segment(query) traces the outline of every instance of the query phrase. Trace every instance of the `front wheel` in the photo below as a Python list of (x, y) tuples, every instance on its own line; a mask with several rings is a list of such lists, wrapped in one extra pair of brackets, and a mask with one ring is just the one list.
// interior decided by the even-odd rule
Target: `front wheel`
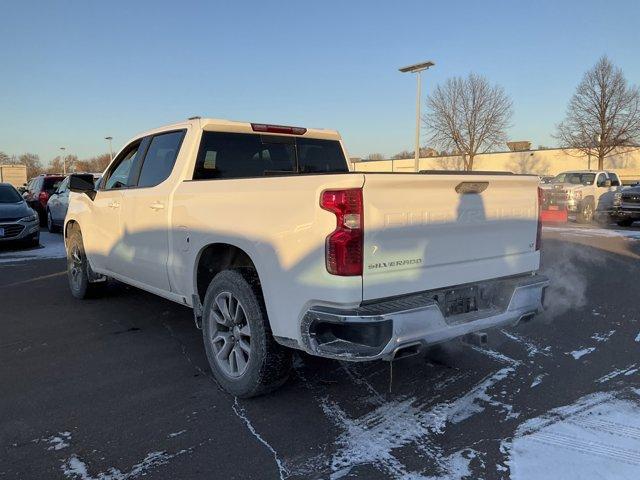
[(67, 240), (67, 273), (69, 285), (72, 294), (75, 298), (84, 299), (94, 295), (103, 287), (104, 282), (94, 283), (90, 282), (90, 267), (85, 254), (81, 231), (77, 227), (72, 229)]
[(622, 227), (629, 227), (633, 224), (634, 220), (629, 218), (625, 219), (617, 221), (617, 225), (621, 226)]
[(223, 271), (215, 276), (208, 288), (204, 299), (202, 325), (204, 343), (207, 357), (214, 376), (224, 390), (243, 399), (267, 393), (281, 386), (287, 380), (291, 367), (291, 352), (277, 343), (272, 336), (257, 275), (254, 270), (246, 268)]
[(592, 201), (586, 200), (588, 201), (583, 202), (582, 207), (581, 205), (580, 211), (577, 217), (577, 222), (587, 224), (592, 222), (594, 217), (594, 205)]

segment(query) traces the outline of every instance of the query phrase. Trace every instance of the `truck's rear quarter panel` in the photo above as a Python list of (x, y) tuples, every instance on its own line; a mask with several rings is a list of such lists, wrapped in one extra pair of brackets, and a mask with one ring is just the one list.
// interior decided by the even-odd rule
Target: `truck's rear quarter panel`
[(276, 336), (300, 339), (299, 320), (309, 305), (358, 305), (362, 298), (362, 277), (342, 277), (330, 275), (325, 267), (325, 238), (336, 226), (335, 215), (319, 208), (320, 193), (325, 189), (358, 188), (363, 185), (363, 176), (359, 174), (321, 175), (268, 177), (220, 180), (186, 181), (179, 185), (174, 196), (172, 216), (170, 275), (172, 286), (178, 292), (187, 294), (196, 291), (194, 267), (203, 248), (211, 243), (227, 243), (243, 249), (252, 259), (256, 266), (262, 285), (267, 310), (273, 331)]
[[(363, 299), (369, 300), (501, 277), (537, 270), (539, 265), (539, 253), (535, 248), (538, 212), (537, 191), (538, 177), (506, 175), (424, 175), (366, 174), (363, 194), (365, 209), (365, 239), (363, 285)], [(455, 188), (463, 182), (478, 183), (487, 187), (480, 193), (459, 194)]]

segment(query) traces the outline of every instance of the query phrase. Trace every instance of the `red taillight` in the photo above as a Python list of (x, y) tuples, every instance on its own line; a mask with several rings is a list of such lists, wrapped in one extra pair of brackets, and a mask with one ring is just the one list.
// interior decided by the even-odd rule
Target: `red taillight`
[(544, 192), (542, 188), (538, 187), (538, 216), (537, 225), (536, 246), (536, 250), (540, 250), (542, 245), (542, 212), (543, 198)]
[(328, 272), (334, 275), (345, 276), (357, 276), (362, 275), (363, 267), (363, 239), (364, 235), (363, 220), (363, 210), (362, 189), (335, 190), (326, 190), (321, 195), (320, 204), (322, 208), (336, 214), (336, 228), (326, 239), (326, 267)]
[(46, 204), (49, 198), (49, 194), (45, 191), (41, 191), (43, 192), (40, 192), (38, 197), (40, 202), (43, 206), (43, 207), (47, 205)]
[(259, 132), (272, 133), (287, 134), (298, 135), (302, 135), (306, 133), (307, 129), (302, 127), (295, 127), (278, 125), (262, 124), (252, 123), (251, 126), (254, 131)]

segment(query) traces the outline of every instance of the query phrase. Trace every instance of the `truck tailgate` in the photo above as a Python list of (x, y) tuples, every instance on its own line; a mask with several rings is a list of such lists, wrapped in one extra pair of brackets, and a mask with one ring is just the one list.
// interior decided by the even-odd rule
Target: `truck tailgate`
[(496, 175), (365, 174), (365, 183), (363, 188), (365, 237), (364, 244), (363, 300), (369, 300), (502, 277), (537, 270), (539, 265), (539, 252), (535, 250), (538, 215), (537, 176)]

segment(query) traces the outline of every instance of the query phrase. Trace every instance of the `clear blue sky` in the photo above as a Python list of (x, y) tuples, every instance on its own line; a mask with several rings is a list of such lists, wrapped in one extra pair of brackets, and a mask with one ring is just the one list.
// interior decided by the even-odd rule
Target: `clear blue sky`
[(390, 154), (413, 147), (415, 79), (396, 70), (401, 66), (432, 58), (438, 65), (424, 75), (423, 94), (448, 77), (475, 71), (502, 85), (515, 102), (511, 139), (529, 139), (535, 144), (554, 144), (551, 135), (584, 71), (604, 53), (623, 69), (630, 83), (640, 83), (640, 1), (392, 1), (252, 2), (240, 1), (183, 2), (169, 1), (18, 1), (4, 3), (0, 33), (0, 150), (12, 154), (34, 152), (46, 163), (65, 145), (68, 152), (84, 157), (108, 151), (103, 136), (113, 135), (116, 150), (135, 133), (194, 115), (339, 129), (352, 156), (376, 152)]

